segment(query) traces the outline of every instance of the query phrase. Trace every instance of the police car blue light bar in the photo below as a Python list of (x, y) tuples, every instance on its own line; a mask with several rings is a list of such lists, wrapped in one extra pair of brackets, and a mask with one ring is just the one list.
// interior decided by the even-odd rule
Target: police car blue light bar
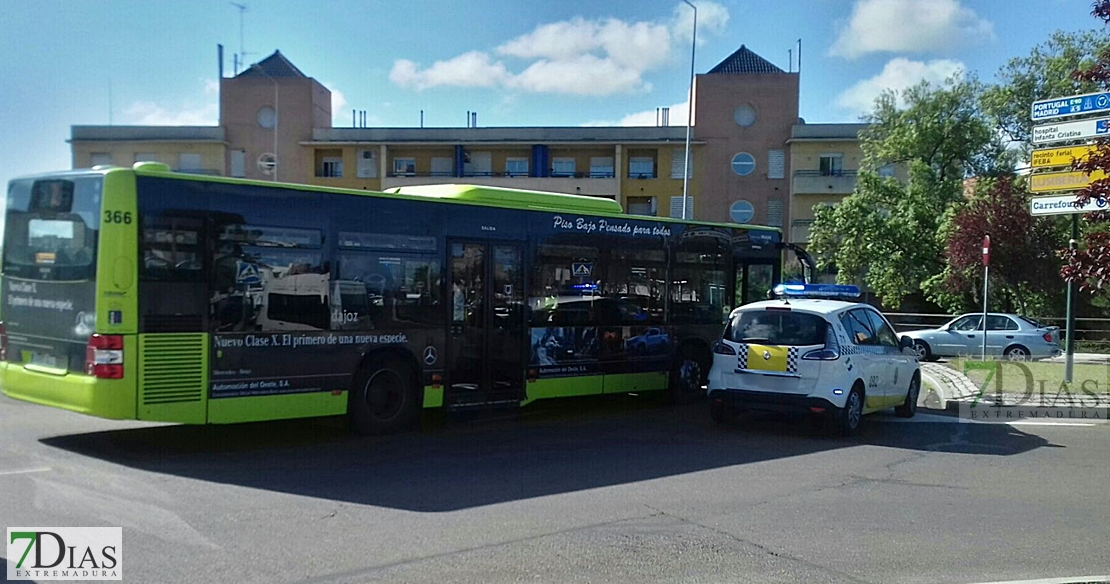
[(845, 297), (858, 298), (861, 294), (859, 288), (853, 285), (821, 284), (780, 284), (774, 287), (774, 295), (782, 297), (839, 298)]

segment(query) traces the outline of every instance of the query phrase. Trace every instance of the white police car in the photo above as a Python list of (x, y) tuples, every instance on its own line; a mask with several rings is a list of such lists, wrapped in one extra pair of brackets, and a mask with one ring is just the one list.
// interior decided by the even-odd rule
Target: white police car
[(888, 321), (871, 305), (831, 299), (860, 295), (855, 286), (786, 284), (774, 288), (778, 299), (744, 305), (732, 312), (722, 336), (714, 346), (713, 362), (707, 383), (712, 417), (718, 421), (730, 420), (735, 412), (746, 410), (808, 413), (828, 416), (842, 434), (851, 435), (858, 431), (863, 415), (893, 407), (900, 417), (914, 416), (921, 384), (919, 366), (908, 336), (899, 341)]

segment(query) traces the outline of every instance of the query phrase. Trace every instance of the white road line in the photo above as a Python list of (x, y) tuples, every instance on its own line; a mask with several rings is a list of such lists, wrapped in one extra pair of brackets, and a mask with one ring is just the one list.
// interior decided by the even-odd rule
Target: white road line
[(1110, 583), (1110, 576), (1098, 576), (1068, 577), (1058, 578), (1036, 579), (1016, 581), (1000, 581), (976, 583), (979, 584), (1082, 584), (1105, 583)]
[(41, 472), (47, 472), (53, 469), (49, 467), (43, 467), (41, 468), (25, 469), (21, 470), (9, 471), (0, 471), (0, 476), (13, 475), (25, 474)]

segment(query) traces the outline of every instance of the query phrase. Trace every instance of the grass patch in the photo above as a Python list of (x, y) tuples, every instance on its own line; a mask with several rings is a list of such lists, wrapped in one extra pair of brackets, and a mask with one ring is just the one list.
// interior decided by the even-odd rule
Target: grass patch
[(1026, 395), (1030, 393), (1052, 396), (1063, 394), (1087, 395), (1091, 394), (1110, 395), (1110, 365), (1081, 363), (1073, 365), (1073, 381), (1069, 384), (1065, 382), (1065, 364), (1053, 362), (1027, 362), (1000, 361), (957, 358), (949, 361), (946, 365), (960, 373), (964, 373), (978, 388), (984, 388), (986, 394), (995, 393), (1000, 385), (1002, 393)]

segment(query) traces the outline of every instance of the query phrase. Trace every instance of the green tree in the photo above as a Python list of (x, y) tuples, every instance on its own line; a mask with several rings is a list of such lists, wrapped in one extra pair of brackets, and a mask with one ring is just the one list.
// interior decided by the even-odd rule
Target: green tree
[(1030, 115), (1030, 107), (1033, 101), (1055, 97), (1097, 91), (1097, 84), (1092, 81), (1073, 77), (1073, 71), (1089, 69), (1097, 60), (1100, 50), (1107, 46), (1107, 39), (1103, 31), (1091, 31), (1068, 33), (1057, 31), (1047, 41), (1036, 46), (1028, 56), (1011, 59), (997, 74), (997, 83), (987, 88), (982, 95), (982, 107), (993, 123), (1009, 140), (1023, 143), (1021, 154), (1025, 157), (1028, 153), (1033, 124)]
[[(876, 100), (875, 109), (865, 119), (871, 126), (860, 135), (864, 156), (855, 191), (835, 208), (818, 209), (811, 232), (810, 247), (823, 267), (836, 267), (839, 282), (864, 284), (881, 297), (887, 306), (897, 306), (906, 295), (925, 290), (922, 285), (945, 271), (945, 240), (937, 235), (948, 206), (962, 199), (965, 176), (997, 172), (1001, 146), (978, 106), (982, 87), (975, 79), (951, 79), (939, 87), (923, 83), (899, 93), (885, 92)], [(906, 170), (906, 180), (880, 177), (877, 169), (895, 163)]]

